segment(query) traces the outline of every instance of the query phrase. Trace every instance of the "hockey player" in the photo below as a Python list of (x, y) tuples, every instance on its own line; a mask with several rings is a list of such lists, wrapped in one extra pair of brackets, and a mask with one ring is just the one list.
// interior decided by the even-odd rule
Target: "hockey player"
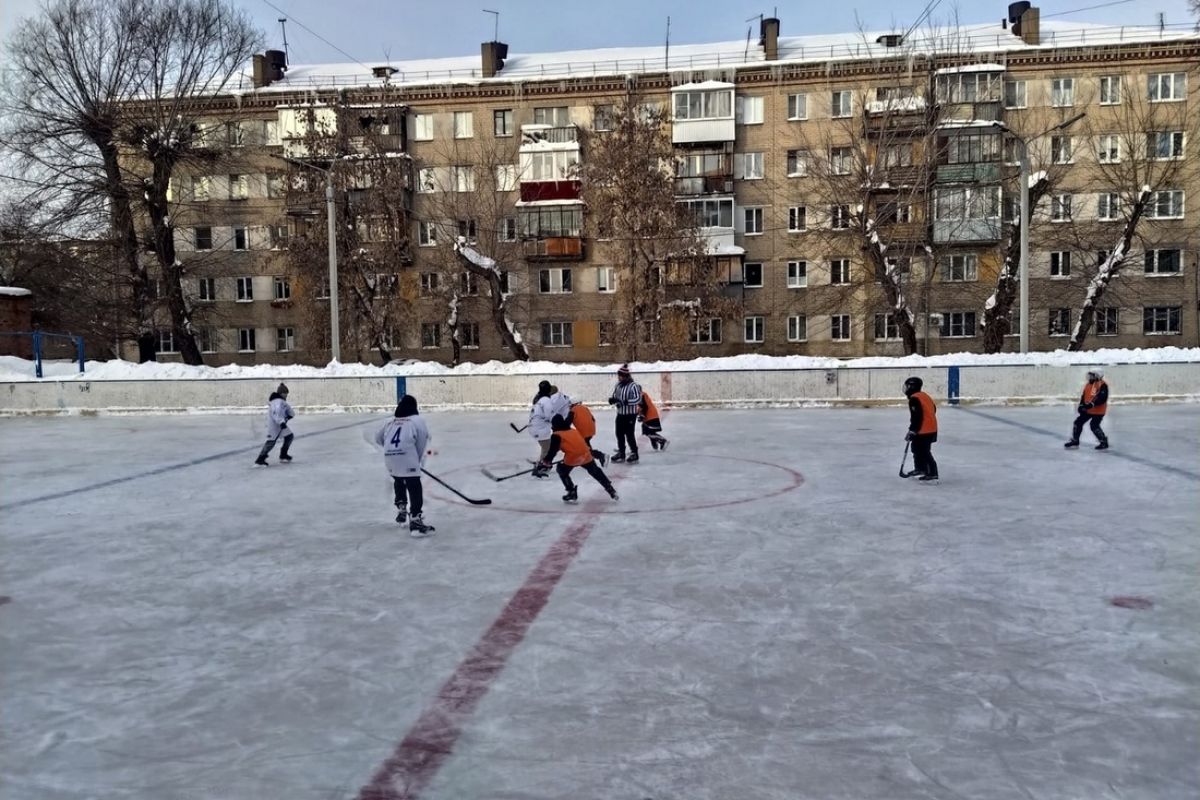
[[(538, 441), (540, 448), (538, 462), (544, 461), (549, 448), (549, 444), (552, 433), (551, 421), (556, 414), (566, 418), (570, 413), (571, 402), (568, 396), (560, 392), (557, 387), (544, 380), (539, 383), (538, 393), (535, 397), (529, 420), (529, 430), (534, 439)], [(545, 478), (549, 474), (548, 470), (542, 470), (540, 466), (536, 466), (532, 473), (533, 478)]]
[(572, 401), (570, 413), (566, 419), (583, 437), (589, 448), (594, 458), (600, 462), (601, 467), (605, 466), (607, 457), (604, 453), (591, 447), (591, 441), (597, 431), (595, 418), (589, 407), (583, 401)]
[(289, 462), (293, 460), (289, 454), (289, 450), (294, 437), (287, 424), (294, 416), (294, 411), (287, 401), (289, 389), (282, 381), (275, 391), (269, 397), (267, 415), (267, 439), (254, 463), (263, 466), (268, 466), (267, 457), (282, 435), (283, 440), (279, 457), (280, 462)]
[(910, 377), (905, 381), (904, 392), (908, 399), (910, 414), (910, 424), (905, 440), (910, 442), (914, 460), (914, 470), (905, 474), (905, 477), (919, 476), (920, 481), (938, 481), (938, 466), (931, 453), (932, 444), (937, 441), (937, 433), (936, 406), (930, 396), (922, 391), (923, 381), (918, 377)]
[[(617, 413), (615, 427), (617, 441), (617, 451), (612, 458), (613, 463), (623, 462), (634, 463), (639, 460), (636, 438), (636, 426), (642, 394), (641, 386), (633, 381), (628, 365), (624, 363), (617, 371), (618, 381), (608, 401), (610, 405), (614, 405)], [(629, 449), (628, 459), (626, 455), (626, 444)]]
[(659, 413), (651, 397), (643, 390), (638, 412), (638, 421), (642, 422), (642, 434), (650, 439), (652, 449), (656, 450), (660, 449), (665, 450), (669, 442), (661, 433), (662, 427)]
[(557, 472), (567, 492), (562, 498), (564, 502), (572, 503), (578, 501), (577, 487), (570, 478), (570, 474), (575, 467), (582, 467), (602, 486), (613, 500), (619, 499), (617, 493), (611, 482), (593, 458), (591, 449), (579, 431), (571, 428), (566, 419), (560, 415), (555, 415), (552, 420), (553, 433), (548, 453), (539, 465), (548, 471), (554, 458), (561, 449), (564, 458), (557, 464)]
[(1109, 440), (1101, 428), (1101, 422), (1106, 413), (1106, 406), (1109, 393), (1108, 387), (1103, 378), (1103, 371), (1097, 367), (1087, 371), (1086, 381), (1077, 409), (1078, 415), (1073, 424), (1071, 439), (1063, 445), (1068, 449), (1077, 448), (1080, 443), (1080, 435), (1085, 424), (1089, 424), (1092, 432), (1099, 442), (1094, 449), (1104, 450), (1109, 448)]
[(396, 522), (403, 525), (407, 518), (411, 537), (422, 538), (432, 535), (436, 529), (423, 520), (423, 491), (421, 479), (421, 470), (428, 452), (427, 447), (431, 439), (426, 423), (419, 415), (417, 401), (410, 395), (403, 395), (391, 421), (378, 431), (374, 440), (384, 449), (385, 465), (393, 479), (394, 503), (398, 511)]

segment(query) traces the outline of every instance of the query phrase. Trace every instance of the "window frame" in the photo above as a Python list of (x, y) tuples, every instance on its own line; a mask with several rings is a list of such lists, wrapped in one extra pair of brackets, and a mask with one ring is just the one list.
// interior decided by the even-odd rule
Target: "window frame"
[(939, 335), (943, 338), (975, 338), (978, 334), (978, 319), (975, 310), (958, 310), (954, 311), (942, 312), (942, 323), (939, 329)]
[(473, 111), (468, 110), (466, 111), (453, 111), (453, 129), (452, 131), (454, 139), (469, 139), (474, 138), (474, 115)]
[(853, 326), (852, 315), (848, 314), (832, 314), (830, 317), (830, 331), (831, 341), (836, 342), (849, 342), (853, 341)]
[(509, 108), (507, 109), (493, 109), (493, 136), (496, 138), (510, 138), (514, 136), (514, 109)]
[(199, 277), (197, 287), (197, 302), (206, 303), (216, 302), (217, 299), (215, 278), (211, 277)]
[(272, 287), (272, 297), (274, 301), (287, 301), (291, 299), (292, 295), (290, 281), (289, 277), (285, 275), (273, 276)]
[(760, 344), (765, 342), (765, 315), (748, 315), (743, 317), (743, 330), (744, 338), (743, 343), (748, 344)]
[[(700, 345), (717, 345), (722, 343), (723, 333), (722, 319), (718, 317), (693, 318), (688, 343)], [(702, 324), (705, 329), (702, 335), (701, 330)]]
[(235, 302), (242, 303), (254, 303), (253, 276), (239, 276), (235, 278)]
[(808, 93), (791, 93), (787, 95), (787, 105), (786, 112), (788, 121), (804, 121), (808, 120)]
[[(898, 323), (894, 312), (877, 312), (874, 316), (874, 336), (873, 341), (878, 342), (896, 342), (901, 340)], [(879, 335), (882, 327), (883, 335)]]
[(807, 260), (798, 259), (787, 262), (787, 268), (786, 285), (788, 289), (804, 289), (808, 288), (808, 264)]
[[(1182, 335), (1182, 306), (1143, 306), (1143, 335), (1150, 336)], [(1164, 318), (1163, 321), (1165, 325), (1164, 329), (1159, 329), (1160, 312)], [(1150, 327), (1156, 328), (1151, 331)], [(1172, 321), (1174, 325), (1172, 330)]]
[[(1003, 81), (1002, 92), (1002, 101), (1004, 109), (1023, 109), (1027, 108), (1027, 83), (1025, 79), (1012, 79)], [(1013, 87), (1014, 97), (1016, 101), (1015, 95), (1019, 95), (1019, 104), (1009, 102), (1009, 86)]]
[(978, 253), (960, 253), (944, 256), (940, 262), (942, 283), (969, 283), (978, 281)]
[(852, 263), (851, 259), (842, 257), (828, 259), (829, 281), (829, 285), (851, 285), (853, 281)]
[[(540, 323), (541, 329), (541, 346), (546, 347), (573, 347), (573, 321), (544, 321)], [(559, 341), (555, 342), (556, 337)]]
[(807, 332), (807, 314), (796, 314), (787, 316), (787, 341), (791, 343), (802, 343), (808, 341)]
[[(748, 236), (758, 236), (763, 234), (765, 230), (765, 209), (761, 206), (742, 206), (742, 220), (743, 224), (742, 231), (743, 235)], [(754, 222), (753, 230), (751, 225)]]
[[(1166, 72), (1164, 73), (1151, 73), (1147, 75), (1147, 98), (1150, 103), (1160, 103), (1183, 102), (1187, 96), (1187, 72)], [(1163, 79), (1169, 79), (1168, 84), (1170, 88), (1169, 96), (1164, 96), (1162, 92), (1164, 86)], [(1180, 86), (1175, 85), (1178, 81)]]
[[(762, 288), (764, 284), (765, 271), (763, 262), (750, 261), (752, 262), (742, 262), (742, 284), (743, 288)], [(751, 282), (751, 270), (757, 271), (757, 282)]]
[(807, 206), (805, 205), (788, 207), (788, 226), (787, 231), (790, 233), (799, 233), (808, 231), (807, 222)]
[(293, 326), (283, 326), (275, 328), (276, 334), (276, 352), (291, 352), (295, 350), (295, 330)]
[(597, 292), (603, 294), (614, 294), (617, 290), (617, 274), (615, 266), (600, 266), (596, 268), (597, 282)]
[(1048, 269), (1050, 278), (1058, 280), (1067, 279), (1071, 278), (1072, 256), (1071, 251), (1067, 250), (1051, 251), (1049, 255)]
[(1069, 108), (1075, 106), (1075, 77), (1056, 77), (1050, 79), (1050, 106), (1057, 108)]
[(1115, 336), (1120, 335), (1120, 308), (1116, 306), (1099, 306), (1095, 308), (1094, 323), (1097, 336)]
[(1102, 106), (1112, 106), (1121, 105), (1123, 98), (1123, 85), (1122, 76), (1118, 74), (1100, 75), (1098, 82), (1098, 103)]
[(256, 329), (252, 327), (248, 328), (238, 328), (238, 353), (250, 353), (257, 352), (256, 341)]
[(539, 268), (539, 294), (549, 294), (553, 295), (564, 294), (572, 294), (572, 283), (571, 268), (558, 267)]
[(848, 118), (853, 116), (853, 95), (852, 90), (840, 89), (836, 90), (831, 90), (830, 101), (830, 119), (839, 119)]
[[(1183, 253), (1181, 248), (1153, 248), (1145, 251), (1144, 256), (1144, 266), (1143, 273), (1145, 277), (1152, 278), (1177, 277), (1184, 275), (1183, 260)], [(1162, 269), (1163, 253), (1174, 253), (1173, 259), (1174, 269)]]

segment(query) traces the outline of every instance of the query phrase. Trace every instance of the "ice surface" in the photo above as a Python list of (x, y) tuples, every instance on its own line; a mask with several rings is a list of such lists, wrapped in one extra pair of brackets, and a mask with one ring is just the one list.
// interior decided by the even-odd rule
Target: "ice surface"
[[(429, 414), (438, 453), (427, 467), (469, 495), (494, 498), (489, 508), (468, 507), (428, 480), (427, 516), (438, 535), (418, 542), (397, 528), (381, 457), (362, 437), (382, 419), (350, 415), (300, 416), (292, 465), (251, 468), (260, 439), (247, 417), (21, 418), (0, 422), (0, 647), (0, 783), (4, 800), (81, 800), (85, 798), (354, 798), (421, 720), (459, 709), (433, 767), (413, 780), (422, 798), (844, 799), (991, 798), (1191, 798), (1199, 781), (1195, 733), (1200, 720), (1200, 588), (1196, 585), (1200, 410), (1188, 405), (1113, 406), (1105, 423), (1114, 449), (1063, 451), (1074, 408), (940, 409), (939, 487), (898, 479), (906, 417), (904, 409), (690, 410), (666, 414), (667, 452), (642, 449), (642, 464), (609, 466), (622, 500), (613, 505), (588, 476), (576, 473), (582, 502), (564, 507), (557, 480), (490, 482), (478, 465), (522, 470), (534, 447), (499, 412)], [(441, 688), (471, 660), (501, 652), (477, 649), (540, 562), (566, 541), (581, 545), (556, 563), (566, 572), (493, 679), (466, 685), (480, 697), (468, 710)], [(600, 408), (597, 446), (612, 448), (612, 416)], [(1113, 607), (1118, 594), (1149, 598), (1148, 611)]]

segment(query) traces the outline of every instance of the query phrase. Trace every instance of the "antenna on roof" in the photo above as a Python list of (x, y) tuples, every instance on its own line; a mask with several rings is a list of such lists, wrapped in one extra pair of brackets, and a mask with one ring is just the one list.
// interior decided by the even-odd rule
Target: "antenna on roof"
[(664, 64), (664, 69), (669, 69), (669, 54), (670, 32), (670, 16), (667, 17)]
[[(748, 54), (750, 46), (752, 32), (752, 28), (748, 28), (746, 45), (744, 53), (744, 61), (748, 60)], [(764, 15), (760, 13), (745, 20), (748, 24), (756, 19), (759, 20), (761, 29)]]
[(1162, 34), (1164, 30), (1165, 26), (1165, 14), (1162, 12), (1157, 12), (1159, 29), (1160, 34)]
[(484, 13), (494, 14), (494, 32), (493, 41), (497, 42), (499, 41), (498, 32), (498, 26), (500, 13), (501, 12), (487, 9), (482, 9)]
[(285, 58), (285, 62), (290, 62), (288, 51), (288, 44), (286, 36), (286, 25), (287, 19), (283, 17), (277, 19), (281, 26), (282, 36)]

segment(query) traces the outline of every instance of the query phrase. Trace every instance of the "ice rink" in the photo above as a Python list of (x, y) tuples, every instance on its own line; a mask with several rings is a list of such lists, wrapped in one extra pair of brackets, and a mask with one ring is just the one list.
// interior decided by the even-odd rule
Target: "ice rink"
[[(353, 415), (299, 416), (292, 464), (253, 468), (262, 415), (0, 419), (0, 796), (7, 800), (334, 800), (340, 798), (683, 800), (975, 800), (1195, 800), (1200, 792), (1200, 405), (1115, 406), (1105, 422), (1114, 449), (1064, 452), (1073, 407), (940, 408), (939, 486), (898, 478), (907, 413), (904, 409), (673, 410), (664, 421), (671, 449), (655, 454), (644, 442), (640, 465), (610, 465), (620, 503), (577, 470), (581, 502), (565, 507), (557, 479), (491, 482), (479, 468), (522, 470), (536, 445), (507, 424), (525, 422), (523, 413), (427, 413), (437, 451), (426, 467), (470, 496), (493, 498), (490, 507), (470, 507), (427, 479), (426, 517), (438, 534), (416, 541), (396, 525), (382, 457), (363, 439), (387, 418)], [(612, 450), (611, 413), (602, 408), (598, 444)]]

